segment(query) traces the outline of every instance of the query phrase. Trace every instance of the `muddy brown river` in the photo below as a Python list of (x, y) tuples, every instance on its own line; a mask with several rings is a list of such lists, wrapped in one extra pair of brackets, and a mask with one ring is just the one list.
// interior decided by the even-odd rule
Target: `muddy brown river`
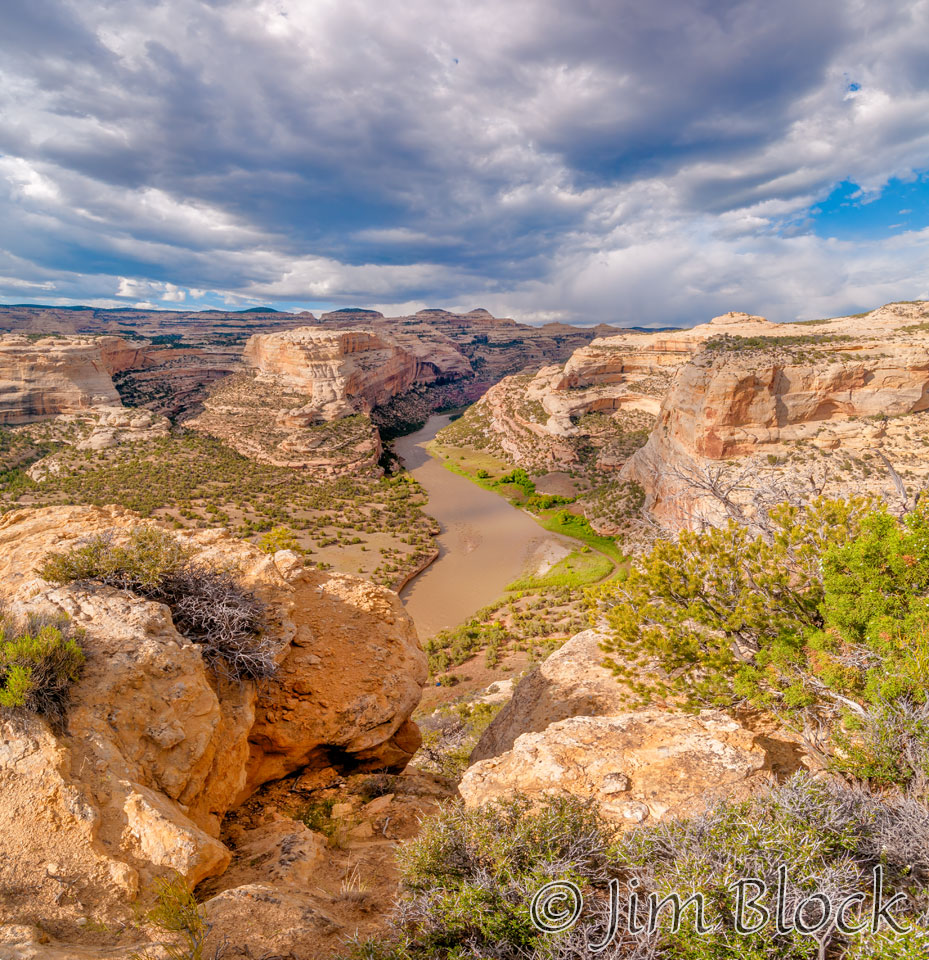
[(467, 620), (476, 610), (500, 597), (508, 584), (525, 573), (543, 571), (577, 547), (572, 540), (545, 531), (526, 513), (512, 506), (507, 500), (450, 471), (426, 452), (425, 447), (452, 418), (435, 414), (418, 432), (397, 439), (392, 446), (407, 468), (428, 493), (429, 501), (424, 510), (440, 522), (441, 533), (437, 540), (439, 557), (399, 593), (423, 640), (443, 629), (456, 626)]

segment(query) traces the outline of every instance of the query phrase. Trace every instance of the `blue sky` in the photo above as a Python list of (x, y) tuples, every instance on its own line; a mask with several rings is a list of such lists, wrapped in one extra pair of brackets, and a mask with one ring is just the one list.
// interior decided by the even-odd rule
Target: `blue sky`
[(0, 0), (0, 301), (241, 308), (264, 304), (291, 309), (362, 305), (397, 314), (429, 306), (487, 309), (534, 322), (552, 319), (637, 325), (692, 324), (733, 308), (788, 321), (857, 311), (895, 299), (929, 298), (929, 3), (850, 0), (670, 0), (648, 5), (635, 0), (34, 0)]
[(867, 240), (897, 233), (925, 230), (929, 225), (929, 175), (921, 171), (907, 181), (894, 177), (870, 194), (855, 183), (843, 180), (820, 202), (809, 211), (813, 229), (818, 236), (852, 240)]

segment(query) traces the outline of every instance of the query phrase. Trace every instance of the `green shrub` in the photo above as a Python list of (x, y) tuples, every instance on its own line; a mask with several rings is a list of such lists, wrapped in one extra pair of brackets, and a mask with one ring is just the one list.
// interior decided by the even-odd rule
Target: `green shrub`
[[(390, 937), (355, 944), (352, 956), (358, 960), (458, 960), (493, 957), (497, 960), (576, 960), (595, 955), (590, 946), (606, 939), (610, 880), (617, 882), (619, 933), (601, 956), (615, 960), (810, 960), (817, 956), (834, 960), (889, 960), (925, 956), (929, 933), (924, 912), (929, 903), (922, 874), (914, 879), (914, 865), (924, 872), (929, 844), (929, 812), (924, 805), (904, 798), (883, 798), (861, 789), (815, 779), (804, 773), (747, 802), (720, 802), (699, 815), (620, 833), (600, 818), (593, 806), (571, 798), (548, 798), (533, 806), (520, 796), (480, 808), (448, 807), (399, 853), (404, 885)], [(785, 904), (790, 918), (801, 908), (801, 918), (811, 925), (819, 918), (815, 906), (799, 907), (814, 890), (839, 899), (861, 891), (865, 900), (847, 913), (850, 921), (870, 916), (872, 870), (879, 865), (883, 869), (885, 901), (897, 893), (906, 893), (906, 908), (892, 915), (912, 927), (905, 936), (842, 935), (832, 922), (814, 935), (776, 930), (773, 921), (779, 869), (786, 868)], [(578, 885), (585, 901), (578, 922), (559, 933), (542, 933), (530, 922), (532, 896), (547, 882), (568, 880)], [(716, 928), (697, 935), (695, 905), (682, 910), (680, 928), (672, 928), (670, 908), (659, 912), (655, 930), (629, 934), (626, 923), (633, 888), (647, 917), (649, 897), (703, 895), (705, 925)], [(753, 876), (767, 883), (771, 920), (753, 934), (741, 935), (735, 931), (736, 881)]]
[(158, 589), (165, 580), (184, 568), (190, 561), (192, 552), (166, 531), (153, 527), (138, 526), (132, 529), (127, 544), (116, 545), (112, 532), (92, 537), (66, 552), (49, 554), (37, 572), (42, 578), (54, 583), (98, 583), (139, 592)]
[(553, 494), (545, 494), (533, 493), (527, 500), (525, 505), (528, 510), (535, 512), (552, 508), (573, 502), (574, 498)]
[(0, 706), (8, 708), (24, 708), (54, 719), (61, 716), (70, 686), (79, 676), (85, 657), (70, 623), (65, 617), (47, 621), (34, 618), (22, 624), (4, 616), (0, 621)]
[(141, 918), (148, 924), (166, 933), (175, 935), (170, 941), (158, 943), (154, 953), (134, 953), (130, 955), (130, 960), (209, 960), (220, 960), (227, 950), (228, 945), (225, 941), (208, 951), (206, 941), (211, 929), (204, 912), (188, 885), (180, 875), (173, 878), (159, 878), (155, 880), (156, 905)]
[(500, 477), (496, 484), (501, 485), (511, 484), (519, 488), (528, 497), (535, 493), (535, 484), (523, 468), (515, 468), (513, 471)]
[(610, 661), (619, 678), (646, 700), (657, 693), (681, 697), (692, 705), (732, 706), (742, 701), (774, 712), (811, 734), (809, 745), (827, 754), (838, 770), (883, 784), (929, 784), (929, 501), (900, 519), (866, 500), (836, 501), (820, 499), (804, 509), (784, 505), (771, 511), (768, 534), (755, 536), (737, 523), (699, 533), (683, 532), (676, 541), (659, 541), (622, 582), (610, 582), (596, 591), (613, 631), (605, 646), (615, 657)]
[(293, 531), (285, 526), (275, 526), (260, 537), (258, 543), (259, 548), (265, 553), (273, 554), (281, 550), (300, 551), (299, 543)]
[(310, 829), (325, 834), (329, 832), (332, 819), (332, 813), (336, 800), (329, 798), (309, 803), (298, 812), (297, 818)]
[(170, 607), (177, 631), (201, 647), (205, 661), (218, 673), (234, 680), (269, 678), (276, 672), (273, 642), (262, 634), (265, 621), (264, 606), (254, 593), (244, 588), (230, 571), (211, 568), (192, 559), (191, 551), (168, 532), (159, 528), (138, 526), (131, 530), (126, 543), (117, 544), (112, 533), (98, 535), (62, 553), (49, 553), (37, 573), (52, 583), (100, 584), (125, 590)]

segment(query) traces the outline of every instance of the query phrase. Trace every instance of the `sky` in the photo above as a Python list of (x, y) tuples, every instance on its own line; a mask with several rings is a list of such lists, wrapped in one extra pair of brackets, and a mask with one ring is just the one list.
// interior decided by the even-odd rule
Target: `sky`
[(887, 302), (929, 298), (929, 0), (417, 0), (0, 0), (0, 302), (239, 309), (268, 305), (287, 310), (366, 306), (394, 316), (426, 307), (477, 308), (524, 320), (651, 326), (695, 324), (732, 309), (785, 321), (857, 313)]

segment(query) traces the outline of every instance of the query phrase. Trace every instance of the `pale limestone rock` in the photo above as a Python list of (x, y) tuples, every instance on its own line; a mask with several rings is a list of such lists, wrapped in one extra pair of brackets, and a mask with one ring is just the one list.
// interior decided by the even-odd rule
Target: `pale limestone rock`
[(19, 924), (0, 925), (0, 960), (131, 960), (132, 955), (149, 947), (149, 943), (139, 942), (133, 945), (111, 947), (101, 946), (80, 946), (73, 943), (65, 943), (54, 940), (39, 925)]
[[(13, 612), (59, 610), (83, 630), (87, 664), (72, 691), (65, 730), (55, 734), (39, 719), (5, 720), (0, 735), (0, 885), (0, 919), (75, 923), (82, 916), (126, 918), (127, 903), (156, 876), (176, 871), (192, 883), (224, 871), (230, 854), (218, 839), (221, 817), (264, 782), (300, 768), (315, 770), (402, 768), (418, 744), (418, 732), (409, 719), (426, 676), (425, 657), (396, 595), (353, 577), (305, 570), (287, 550), (271, 557), (219, 530), (182, 534), (204, 563), (233, 566), (268, 605), (269, 632), (277, 642), (280, 677), (257, 691), (254, 684), (218, 680), (205, 666), (199, 648), (176, 632), (168, 608), (109, 588), (52, 587), (34, 575), (44, 556), (94, 533), (113, 530), (116, 536), (143, 521), (119, 508), (66, 507), (14, 511), (0, 520), (0, 591)], [(64, 884), (80, 879), (74, 896), (58, 897), (59, 881), (49, 879), (44, 864), (60, 868)]]
[(562, 793), (596, 800), (604, 816), (626, 825), (694, 812), (711, 795), (734, 797), (745, 795), (755, 786), (766, 763), (765, 751), (757, 745), (753, 734), (722, 713), (707, 710), (696, 716), (650, 710), (608, 717), (575, 717), (550, 724), (544, 731), (520, 734), (510, 751), (475, 764), (467, 769), (458, 788), (467, 806), (477, 806), (519, 792), (534, 798)]
[(143, 863), (149, 864), (159, 872), (175, 872), (184, 877), (192, 887), (205, 878), (223, 872), (232, 857), (224, 845), (194, 825), (170, 799), (149, 789), (124, 782), (120, 784), (129, 790), (123, 806), (127, 825), (121, 838), (121, 848)]
[(605, 636), (601, 632), (591, 629), (575, 635), (518, 683), (510, 700), (484, 732), (471, 754), (471, 763), (497, 756), (511, 749), (517, 737), (524, 733), (542, 731), (552, 723), (574, 716), (601, 716), (621, 713), (628, 708), (628, 696), (613, 674), (601, 664), (605, 656), (599, 645)]

